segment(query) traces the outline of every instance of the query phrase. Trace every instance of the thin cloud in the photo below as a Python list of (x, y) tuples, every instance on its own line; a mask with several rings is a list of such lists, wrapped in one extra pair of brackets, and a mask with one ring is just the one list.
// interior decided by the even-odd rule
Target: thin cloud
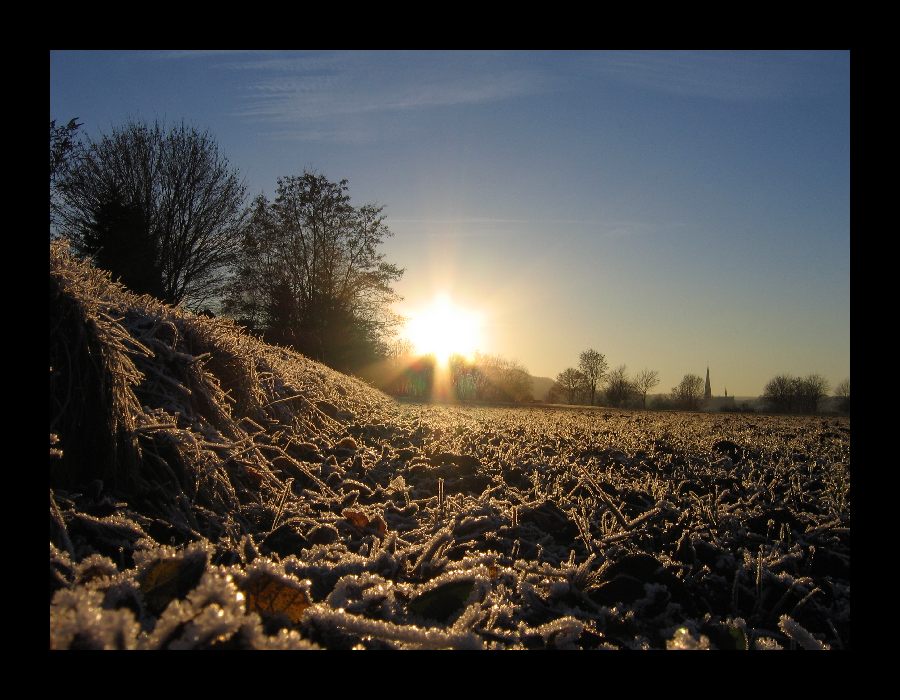
[(228, 56), (233, 56), (249, 54), (259, 54), (260, 50), (242, 50), (229, 49), (225, 50), (171, 50), (148, 53), (148, 57), (160, 60), (200, 59), (204, 58)]
[[(364, 51), (346, 52), (339, 51), (333, 52), (322, 51), (318, 52), (251, 52), (252, 58), (220, 63), (219, 67), (238, 71), (292, 74), (344, 69), (354, 63), (361, 64), (376, 60), (379, 56), (379, 52)], [(382, 51), (381, 56), (385, 55)]]
[(399, 112), (434, 107), (488, 103), (527, 94), (534, 90), (534, 82), (529, 74), (480, 75), (474, 79), (462, 78), (430, 82), (415, 80), (391, 84), (360, 84), (356, 77), (343, 74), (319, 74), (259, 81), (246, 90), (245, 106), (235, 112), (237, 116), (275, 122), (292, 122), (364, 114)]
[(799, 90), (814, 91), (820, 88), (809, 73), (809, 68), (815, 65), (817, 56), (814, 52), (659, 51), (652, 52), (608, 52), (592, 55), (590, 63), (595, 72), (616, 81), (651, 90), (686, 96), (728, 101), (748, 102), (784, 98)]
[[(250, 78), (242, 87), (242, 104), (231, 112), (234, 116), (254, 122), (281, 125), (269, 135), (290, 140), (359, 141), (374, 137), (378, 128), (382, 135), (390, 132), (389, 117), (429, 109), (492, 103), (539, 92), (545, 88), (547, 76), (544, 71), (512, 61), (485, 62), (485, 55), (459, 52), (318, 52), (272, 56), (251, 56), (217, 63), (217, 67), (246, 72)], [(367, 133), (351, 122), (382, 116)]]

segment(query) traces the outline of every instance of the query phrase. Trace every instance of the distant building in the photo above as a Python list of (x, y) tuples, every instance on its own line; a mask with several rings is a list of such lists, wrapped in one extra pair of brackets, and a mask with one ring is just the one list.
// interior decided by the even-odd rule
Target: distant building
[(704, 395), (704, 399), (700, 407), (702, 411), (720, 411), (724, 409), (733, 409), (736, 407), (735, 396), (727, 396), (727, 388), (724, 396), (712, 396), (709, 368), (707, 367)]

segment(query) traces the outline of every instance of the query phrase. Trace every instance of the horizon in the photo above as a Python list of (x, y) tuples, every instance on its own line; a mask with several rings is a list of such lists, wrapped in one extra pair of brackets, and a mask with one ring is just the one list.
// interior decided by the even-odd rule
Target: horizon
[(94, 139), (129, 120), (183, 122), (208, 130), (247, 183), (248, 200), (261, 192), (273, 198), (276, 179), (314, 169), (334, 182), (347, 178), (353, 203), (379, 202), (393, 235), (381, 248), (386, 260), (407, 270), (394, 289), (405, 299), (393, 308), (405, 316), (420, 314), (442, 293), (460, 310), (481, 318), (477, 350), (517, 361), (533, 376), (554, 379), (590, 347), (604, 354), (611, 370), (624, 363), (631, 375), (645, 368), (658, 370), (660, 382), (649, 394), (665, 394), (687, 374), (703, 376), (709, 366), (714, 396), (756, 397), (776, 374), (822, 374), (833, 388), (850, 374), (849, 51), (526, 51), (486, 52), (52, 51), (50, 55), (50, 117), (61, 124), (78, 117), (83, 134)]

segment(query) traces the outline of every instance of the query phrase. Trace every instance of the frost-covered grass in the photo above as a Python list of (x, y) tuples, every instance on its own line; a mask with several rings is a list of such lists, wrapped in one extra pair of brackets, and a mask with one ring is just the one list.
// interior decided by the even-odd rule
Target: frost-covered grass
[(201, 318), (128, 293), (55, 247), (51, 252), (50, 640), (51, 648), (324, 648), (837, 649), (849, 647), (850, 419), (398, 404), (369, 387), (287, 350), (264, 345), (225, 320)]

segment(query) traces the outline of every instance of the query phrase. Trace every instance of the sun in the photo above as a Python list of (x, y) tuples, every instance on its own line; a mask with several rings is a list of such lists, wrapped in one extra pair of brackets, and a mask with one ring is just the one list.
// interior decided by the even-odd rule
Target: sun
[(412, 315), (407, 322), (405, 334), (413, 344), (417, 353), (421, 355), (434, 355), (438, 362), (444, 366), (452, 355), (462, 355), (470, 359), (479, 346), (480, 338), (481, 314), (457, 307), (445, 293), (436, 297), (430, 306)]

